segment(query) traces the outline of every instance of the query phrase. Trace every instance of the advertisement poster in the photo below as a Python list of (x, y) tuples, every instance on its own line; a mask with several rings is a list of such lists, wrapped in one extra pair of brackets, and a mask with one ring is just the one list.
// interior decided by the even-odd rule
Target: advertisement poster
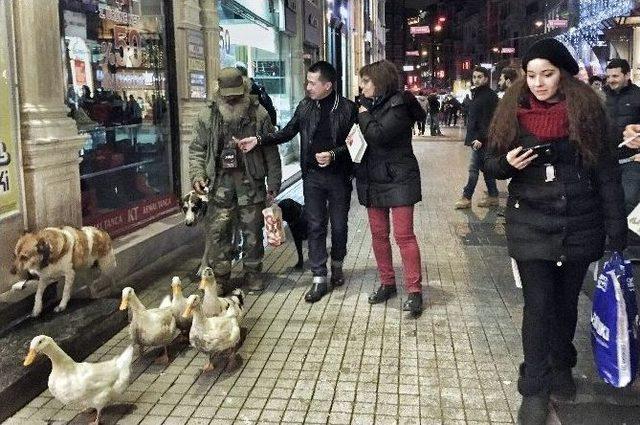
[[(19, 196), (18, 175), (15, 134), (14, 135), (12, 107), (11, 84), (10, 77), (8, 43), (0, 43), (0, 216), (12, 213), (18, 211), (19, 205)], [(3, 16), (0, 16), (0, 39), (7, 40), (6, 28)]]

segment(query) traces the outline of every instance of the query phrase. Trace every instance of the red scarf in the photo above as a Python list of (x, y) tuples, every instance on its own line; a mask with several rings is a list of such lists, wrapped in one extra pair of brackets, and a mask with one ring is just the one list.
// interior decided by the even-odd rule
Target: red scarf
[(540, 140), (544, 141), (566, 137), (569, 133), (569, 126), (566, 103), (566, 99), (556, 103), (550, 103), (539, 101), (532, 94), (529, 100), (531, 108), (519, 107), (517, 111), (517, 117), (521, 126)]

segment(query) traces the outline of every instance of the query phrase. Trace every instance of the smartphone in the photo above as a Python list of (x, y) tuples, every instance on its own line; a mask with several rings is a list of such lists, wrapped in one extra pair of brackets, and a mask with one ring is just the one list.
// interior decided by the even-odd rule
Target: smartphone
[(551, 159), (552, 155), (552, 146), (551, 142), (546, 144), (542, 144), (534, 146), (528, 149), (533, 151), (533, 153), (538, 155), (538, 158), (547, 159)]

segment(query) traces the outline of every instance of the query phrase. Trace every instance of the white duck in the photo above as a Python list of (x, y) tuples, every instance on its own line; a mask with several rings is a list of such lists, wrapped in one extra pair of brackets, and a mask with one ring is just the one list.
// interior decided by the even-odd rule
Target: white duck
[(181, 280), (178, 276), (174, 276), (171, 283), (172, 291), (172, 296), (171, 307), (172, 313), (176, 321), (176, 327), (187, 336), (191, 326), (192, 318), (184, 318), (183, 313), (186, 307), (186, 298), (183, 296)]
[(133, 347), (129, 346), (121, 355), (110, 360), (98, 363), (76, 362), (65, 353), (50, 336), (40, 335), (32, 339), (28, 353), (24, 361), (24, 366), (29, 366), (40, 352), (49, 357), (52, 363), (52, 370), (48, 379), (48, 387), (52, 395), (62, 404), (77, 403), (85, 407), (96, 409), (96, 420), (92, 424), (99, 424), (101, 412), (104, 407), (110, 404), (113, 399), (124, 391), (128, 384), (130, 375), (130, 368), (133, 358)]
[(167, 347), (177, 335), (176, 322), (171, 310), (171, 300), (169, 296), (165, 297), (161, 304), (158, 308), (146, 309), (145, 307), (137, 297), (133, 288), (129, 287), (125, 287), (122, 291), (122, 297), (120, 307), (120, 311), (129, 308), (131, 315), (131, 321), (129, 327), (130, 336), (132, 343), (139, 346), (142, 354), (145, 347), (164, 347), (164, 354), (156, 359), (157, 363), (169, 363)]
[(213, 317), (218, 316), (224, 312), (230, 307), (234, 309), (237, 317), (240, 322), (244, 314), (244, 292), (239, 289), (234, 290), (231, 296), (227, 297), (218, 297), (219, 289), (217, 281), (211, 268), (208, 267), (203, 270), (200, 283), (199, 288), (204, 291), (204, 296), (202, 299), (202, 308), (203, 314), (207, 317)]
[(236, 357), (236, 349), (240, 340), (241, 333), (236, 315), (236, 311), (232, 308), (228, 308), (223, 315), (209, 318), (204, 316), (199, 295), (193, 294), (187, 300), (187, 306), (183, 316), (193, 316), (193, 320), (189, 336), (191, 345), (199, 351), (205, 353), (209, 356), (209, 360), (202, 371), (208, 372), (214, 369), (213, 358), (219, 354), (230, 360), (230, 364), (235, 363)]

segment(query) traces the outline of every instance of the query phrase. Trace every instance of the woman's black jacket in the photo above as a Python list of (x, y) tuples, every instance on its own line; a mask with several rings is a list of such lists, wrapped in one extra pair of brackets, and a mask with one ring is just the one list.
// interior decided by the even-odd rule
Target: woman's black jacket
[[(524, 169), (518, 170), (507, 163), (506, 154), (498, 154), (489, 146), (484, 170), (498, 179), (510, 179), (506, 214), (506, 232), (509, 255), (517, 260), (584, 261), (595, 261), (602, 257), (605, 245), (605, 235), (609, 236), (609, 248), (622, 251), (626, 245), (627, 226), (624, 205), (624, 196), (621, 184), (620, 170), (614, 152), (604, 144), (594, 165), (586, 165), (573, 142), (566, 138), (551, 141), (551, 150), (547, 158), (540, 156)], [(522, 130), (516, 146), (531, 147), (540, 143), (536, 137)]]
[(359, 202), (366, 207), (392, 207), (413, 205), (421, 200), (420, 173), (417, 160), (413, 152), (411, 142), (414, 121), (425, 119), (425, 113), (415, 98), (407, 93), (395, 92), (373, 103), (369, 110), (358, 114), (359, 125), (368, 146), (361, 163), (356, 166), (356, 183)]

